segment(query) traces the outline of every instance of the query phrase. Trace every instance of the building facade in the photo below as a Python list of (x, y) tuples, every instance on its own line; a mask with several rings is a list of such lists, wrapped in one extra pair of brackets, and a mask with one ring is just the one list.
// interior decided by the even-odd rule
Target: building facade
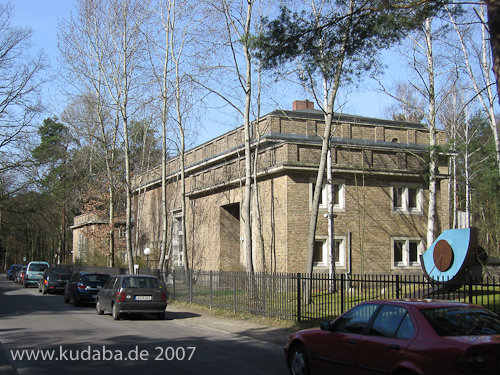
[[(426, 239), (428, 202), (428, 156), (429, 132), (424, 125), (337, 114), (331, 143), (332, 181), (335, 216), (332, 237), (335, 242), (335, 265), (337, 272), (372, 273), (421, 273), (420, 256), (427, 249)], [(292, 111), (273, 111), (252, 124), (254, 164), (254, 196), (252, 200), (253, 258), (254, 270), (260, 272), (304, 272), (306, 268), (307, 240), (313, 193), (320, 159), (324, 119), (323, 112), (314, 109), (311, 102), (296, 101)], [(231, 271), (244, 270), (245, 259), (242, 208), (244, 193), (245, 161), (243, 128), (241, 127), (187, 151), (185, 156), (186, 206), (186, 229), (188, 264), (191, 269)], [(162, 230), (161, 165), (134, 179), (135, 247), (150, 248), (157, 257), (160, 253)], [(174, 267), (183, 267), (182, 246), (180, 163), (179, 158), (173, 158), (166, 165), (169, 242), (167, 251)], [(326, 184), (323, 188), (317, 225), (314, 264), (316, 271), (328, 270), (330, 266)], [(441, 154), (437, 173), (436, 236), (449, 226), (449, 178), (447, 155)], [(444, 132), (438, 132), (438, 146), (446, 143)]]
[[(79, 263), (84, 264), (88, 262), (94, 263), (105, 260), (110, 265), (109, 234), (109, 219), (100, 219), (96, 213), (85, 213), (75, 217), (73, 225), (69, 228), (73, 231), (73, 242), (72, 259), (73, 263)], [(125, 250), (125, 230), (126, 224), (124, 220), (116, 220), (114, 233), (115, 243), (115, 259), (121, 259), (123, 263), (126, 257)]]

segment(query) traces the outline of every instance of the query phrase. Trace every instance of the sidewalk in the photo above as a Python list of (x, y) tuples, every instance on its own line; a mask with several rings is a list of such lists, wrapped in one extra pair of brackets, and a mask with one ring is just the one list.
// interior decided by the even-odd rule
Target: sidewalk
[(208, 309), (185, 303), (175, 301), (168, 304), (166, 314), (166, 320), (175, 320), (180, 323), (203, 327), (223, 332), (227, 332), (268, 342), (281, 346), (286, 344), (290, 334), (298, 329), (294, 322), (282, 321), (274, 321), (256, 316), (240, 315), (235, 314), (233, 317), (230, 312), (223, 316), (218, 315)]

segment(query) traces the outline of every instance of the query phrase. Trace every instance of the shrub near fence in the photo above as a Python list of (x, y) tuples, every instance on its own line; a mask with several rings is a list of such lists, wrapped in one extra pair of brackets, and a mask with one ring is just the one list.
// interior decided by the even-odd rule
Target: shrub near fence
[[(286, 320), (307, 321), (313, 323), (331, 320), (358, 303), (368, 300), (403, 298), (421, 299), (425, 298), (457, 300), (482, 305), (495, 312), (500, 312), (500, 284), (498, 278), (470, 278), (463, 284), (458, 285), (429, 282), (421, 276), (397, 275), (352, 275), (340, 274), (332, 278), (325, 274), (276, 274), (229, 272), (195, 271), (174, 270), (169, 278), (171, 297), (175, 299), (238, 312), (246, 312), (258, 315)], [(311, 289), (309, 304), (303, 299)]]

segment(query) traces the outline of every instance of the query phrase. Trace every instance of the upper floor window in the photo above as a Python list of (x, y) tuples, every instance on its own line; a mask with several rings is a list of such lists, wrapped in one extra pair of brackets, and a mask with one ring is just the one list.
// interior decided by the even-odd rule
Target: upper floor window
[[(332, 190), (333, 209), (338, 211), (345, 209), (345, 185), (344, 180), (333, 180), (332, 186), (333, 192)], [(319, 208), (323, 210), (328, 209), (328, 184), (324, 183), (322, 189), (319, 202)], [(315, 185), (315, 181), (311, 183), (311, 187), (312, 185), (311, 194), (311, 202), (313, 201)]]
[(423, 213), (422, 201), (423, 203), (423, 194), (421, 185), (417, 184), (392, 184), (392, 208), (393, 212), (418, 213)]

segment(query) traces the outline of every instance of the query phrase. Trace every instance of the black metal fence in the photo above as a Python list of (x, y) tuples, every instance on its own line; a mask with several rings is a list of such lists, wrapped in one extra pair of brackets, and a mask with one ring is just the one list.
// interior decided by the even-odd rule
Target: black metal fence
[(284, 273), (274, 274), (231, 272), (194, 271), (175, 270), (166, 278), (173, 299), (206, 305), (212, 308), (228, 309), (237, 312), (245, 312), (278, 319), (317, 322), (330, 320), (362, 301), (369, 300), (401, 298), (422, 299), (436, 299), (457, 300), (482, 305), (495, 312), (500, 312), (500, 279), (495, 277), (479, 278), (470, 278), (459, 284), (453, 284), (449, 282), (433, 282), (426, 280), (421, 276), (401, 275), (353, 275), (339, 274), (332, 278), (326, 274), (288, 274)]

